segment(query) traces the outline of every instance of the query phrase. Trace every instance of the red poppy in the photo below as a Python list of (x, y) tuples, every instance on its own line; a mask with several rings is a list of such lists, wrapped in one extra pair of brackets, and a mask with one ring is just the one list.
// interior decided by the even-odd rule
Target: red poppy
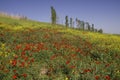
[(106, 75), (105, 78), (106, 80), (110, 80), (110, 76)]
[(17, 79), (17, 75), (13, 75), (12, 77), (13, 79)]
[(30, 61), (30, 62), (34, 62), (34, 58), (33, 57)]
[(17, 45), (16, 48), (16, 50), (19, 50), (22, 46), (21, 45)]
[(72, 69), (76, 67), (77, 66), (70, 66), (71, 69), (72, 67)]
[(22, 74), (23, 77), (27, 77), (27, 74), (23, 73), (25, 74)]
[(25, 55), (25, 51), (24, 51), (20, 54)]
[(30, 62), (29, 60), (28, 64), (32, 63)]
[(67, 66), (70, 62), (69, 59), (68, 61), (66, 61)]
[(21, 62), (20, 67), (24, 67), (25, 65), (25, 63), (23, 62)]
[(24, 59), (25, 59), (26, 56), (25, 55), (21, 55), (21, 58)]
[(16, 73), (16, 70), (13, 70), (14, 73)]
[(91, 70), (90, 69), (86, 69), (85, 68), (84, 73), (91, 72)]
[(99, 80), (100, 76), (95, 76), (95, 79), (98, 80)]
[(95, 61), (96, 64), (100, 64), (102, 62), (99, 61)]
[(18, 57), (19, 56), (15, 55), (14, 58), (17, 59)]
[(10, 71), (7, 69), (5, 69), (4, 72), (7, 73)]
[(74, 54), (71, 54), (71, 57), (76, 57), (78, 55)]
[(17, 60), (12, 60), (12, 65), (15, 66), (16, 66), (17, 62)]
[(28, 57), (25, 57), (24, 60), (27, 61), (28, 59)]
[(53, 57), (52, 55), (50, 59), (52, 60), (56, 58), (57, 56), (58, 55), (53, 55)]
[(78, 53), (82, 53), (82, 49), (79, 48), (75, 51)]
[(26, 51), (31, 50), (31, 48), (30, 44), (26, 44), (25, 49), (24, 47), (24, 51), (28, 50)]
[(105, 67), (109, 67), (111, 65), (109, 63), (105, 65)]

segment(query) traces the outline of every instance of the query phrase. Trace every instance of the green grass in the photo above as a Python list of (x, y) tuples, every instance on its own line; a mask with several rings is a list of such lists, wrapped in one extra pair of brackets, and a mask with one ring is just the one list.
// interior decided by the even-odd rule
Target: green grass
[(60, 25), (52, 25), (48, 23), (40, 22), (29, 20), (20, 20), (2, 16), (0, 16), (0, 79), (3, 80), (15, 80), (13, 79), (20, 80), (119, 80), (120, 78), (120, 63), (119, 65), (120, 59), (120, 37), (116, 35), (104, 34), (96, 33), (94, 32), (82, 31), (69, 28), (65, 28), (64, 26)]

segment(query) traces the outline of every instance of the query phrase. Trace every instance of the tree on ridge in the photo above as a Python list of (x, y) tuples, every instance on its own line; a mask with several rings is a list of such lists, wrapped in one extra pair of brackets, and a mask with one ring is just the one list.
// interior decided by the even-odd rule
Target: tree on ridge
[(66, 27), (69, 27), (68, 18), (68, 16), (65, 16), (65, 23)]
[(51, 6), (51, 20), (52, 24), (56, 24), (57, 18), (55, 8), (54, 10), (53, 6)]

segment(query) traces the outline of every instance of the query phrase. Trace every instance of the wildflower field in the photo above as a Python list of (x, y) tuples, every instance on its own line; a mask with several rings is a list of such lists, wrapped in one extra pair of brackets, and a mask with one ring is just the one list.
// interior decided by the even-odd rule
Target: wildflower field
[(120, 80), (120, 36), (107, 34), (103, 34), (85, 31), (83, 31), (67, 28), (61, 25), (52, 25), (48, 23), (45, 23), (28, 20), (21, 20), (13, 19), (6, 17), (0, 17), (0, 80)]

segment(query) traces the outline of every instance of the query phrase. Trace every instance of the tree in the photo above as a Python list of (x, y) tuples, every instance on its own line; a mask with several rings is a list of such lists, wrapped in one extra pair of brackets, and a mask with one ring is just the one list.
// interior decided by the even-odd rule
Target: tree
[(73, 27), (73, 21), (71, 17), (70, 20), (70, 27)]
[(94, 31), (94, 24), (92, 24), (91, 31), (95, 32)]
[(51, 8), (51, 20), (52, 24), (56, 24), (56, 19), (57, 21), (56, 17), (57, 19), (56, 15), (56, 12), (54, 8), (53, 7), (52, 5)]
[(98, 30), (96, 29), (94, 29), (94, 32), (98, 32)]
[(98, 30), (99, 33), (103, 33), (103, 30), (101, 29)]
[(85, 26), (84, 21), (81, 21), (80, 26), (82, 30), (86, 29), (83, 27)]
[(79, 19), (78, 21), (77, 28), (80, 29), (81, 25), (81, 21)]
[(76, 17), (76, 26), (78, 29), (79, 26), (78, 19)]
[(90, 26), (88, 22), (86, 22), (86, 26), (88, 30), (89, 32), (90, 30)]
[(66, 16), (65, 19), (65, 23), (66, 27), (69, 27), (68, 18), (68, 16)]
[(71, 27), (74, 28), (74, 26), (75, 22), (73, 20), (73, 24), (72, 22), (73, 26)]

